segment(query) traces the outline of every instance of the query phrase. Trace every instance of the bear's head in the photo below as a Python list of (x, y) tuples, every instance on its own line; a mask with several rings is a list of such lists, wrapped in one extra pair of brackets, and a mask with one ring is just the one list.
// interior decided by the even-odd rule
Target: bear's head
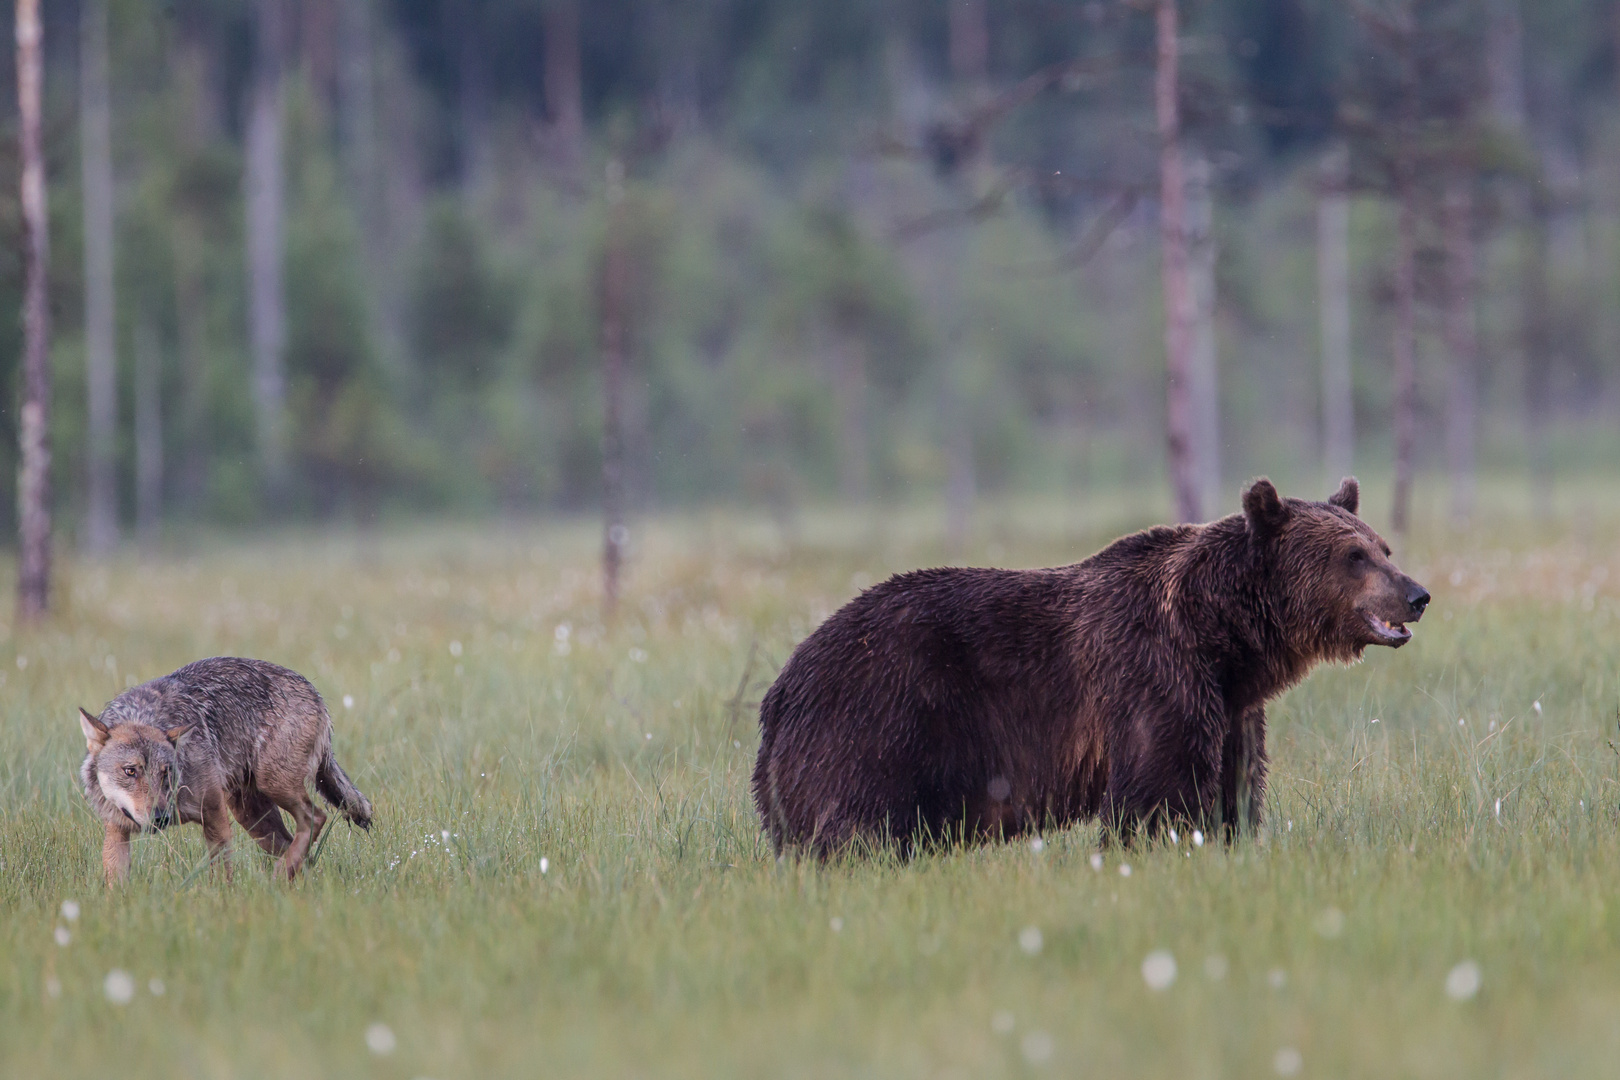
[(1345, 478), (1338, 491), (1323, 503), (1280, 496), (1269, 479), (1260, 478), (1244, 492), (1243, 512), (1252, 540), (1262, 547), (1283, 591), (1278, 614), (1291, 646), (1302, 656), (1323, 660), (1357, 660), (1367, 645), (1402, 646), (1413, 636), (1406, 624), (1420, 620), (1431, 594), (1392, 563), (1388, 544), (1358, 516), (1359, 486), (1354, 478)]

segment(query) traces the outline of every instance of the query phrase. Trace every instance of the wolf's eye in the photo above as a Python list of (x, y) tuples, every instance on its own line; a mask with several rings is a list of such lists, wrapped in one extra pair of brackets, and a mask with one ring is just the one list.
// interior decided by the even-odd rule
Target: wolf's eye
[(130, 778), (135, 778), (138, 776), (139, 772), (138, 768), (134, 765), (127, 765), (123, 767), (123, 774)]

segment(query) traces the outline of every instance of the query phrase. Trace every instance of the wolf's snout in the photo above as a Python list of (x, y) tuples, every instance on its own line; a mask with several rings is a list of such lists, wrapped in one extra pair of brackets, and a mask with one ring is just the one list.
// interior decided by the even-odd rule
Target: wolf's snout
[(154, 810), (152, 817), (152, 824), (155, 829), (164, 829), (173, 823), (171, 811), (166, 808)]
[(1407, 602), (1411, 612), (1411, 619), (1415, 621), (1421, 618), (1431, 599), (1429, 592), (1416, 582), (1410, 582), (1407, 592)]

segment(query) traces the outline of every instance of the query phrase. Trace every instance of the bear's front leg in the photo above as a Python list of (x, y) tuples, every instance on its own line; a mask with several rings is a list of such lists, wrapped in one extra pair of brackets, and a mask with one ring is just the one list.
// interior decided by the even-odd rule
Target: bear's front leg
[(1108, 781), (1101, 812), (1104, 844), (1120, 841), (1129, 846), (1140, 833), (1152, 840), (1165, 828), (1176, 824), (1212, 831), (1219, 803), (1221, 768), (1230, 723), (1218, 698), (1212, 694), (1178, 706), (1167, 707), (1146, 722), (1131, 723), (1125, 737), (1118, 740), (1119, 751), (1110, 754)]
[(1268, 767), (1268, 759), (1265, 742), (1266, 720), (1263, 706), (1256, 705), (1244, 711), (1236, 717), (1229, 727), (1223, 748), (1221, 772), (1221, 820), (1223, 837), (1229, 844), (1242, 834), (1253, 835), (1262, 824)]

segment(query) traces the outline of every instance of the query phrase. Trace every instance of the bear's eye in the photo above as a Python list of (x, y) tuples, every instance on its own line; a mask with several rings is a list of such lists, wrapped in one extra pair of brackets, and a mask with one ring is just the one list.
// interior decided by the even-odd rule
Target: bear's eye
[(1349, 554), (1349, 561), (1353, 564), (1360, 564), (1366, 562), (1367, 556), (1364, 550), (1358, 548), (1352, 550)]
[(139, 773), (138, 767), (132, 764), (123, 767), (123, 771), (124, 775), (130, 778), (136, 778)]

